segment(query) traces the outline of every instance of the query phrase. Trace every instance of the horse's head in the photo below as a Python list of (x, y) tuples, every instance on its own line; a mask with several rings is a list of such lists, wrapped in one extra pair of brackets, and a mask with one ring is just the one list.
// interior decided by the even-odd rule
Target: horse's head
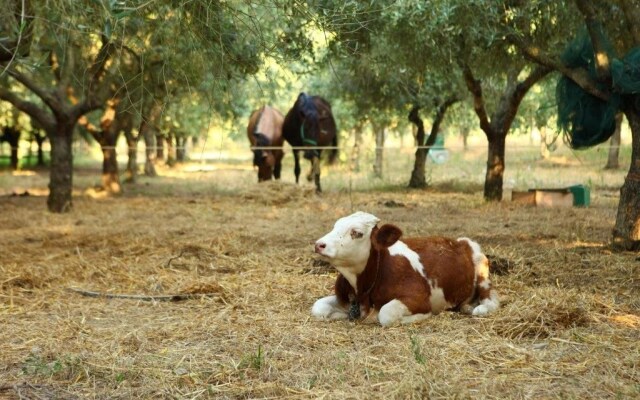
[(263, 151), (262, 162), (258, 166), (258, 181), (260, 182), (270, 180), (272, 180), (275, 163), (275, 157), (272, 151)]
[[(273, 171), (275, 164), (275, 156), (271, 150), (254, 149), (254, 157), (253, 164), (258, 167), (258, 178), (259, 182), (272, 179)], [(254, 135), (256, 139), (256, 146), (269, 146), (270, 144), (269, 140), (262, 134), (258, 133)]]

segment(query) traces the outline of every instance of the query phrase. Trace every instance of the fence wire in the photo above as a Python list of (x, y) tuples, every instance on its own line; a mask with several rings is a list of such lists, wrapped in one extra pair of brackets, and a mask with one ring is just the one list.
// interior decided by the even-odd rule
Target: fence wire
[[(322, 179), (324, 188), (351, 186), (355, 188), (376, 185), (395, 185), (406, 186), (414, 169), (416, 149), (429, 149), (425, 170), (426, 181), (431, 184), (461, 182), (481, 187), (484, 182), (487, 162), (487, 143), (472, 143), (465, 147), (461, 145), (437, 146), (405, 146), (393, 144), (378, 148), (373, 144), (333, 146), (306, 146), (292, 147), (287, 144), (283, 147), (265, 146), (250, 147), (247, 143), (226, 141), (224, 146), (214, 147), (205, 143), (183, 146), (139, 146), (136, 151), (138, 165), (142, 167), (148, 155), (157, 160), (161, 152), (165, 160), (170, 152), (183, 151), (187, 162), (203, 166), (199, 170), (213, 169), (220, 171), (226, 169), (240, 171), (250, 180), (254, 179), (253, 150), (265, 150), (284, 149), (282, 177), (284, 181), (293, 181), (293, 157), (289, 154), (294, 150), (339, 150), (339, 161), (333, 166), (322, 165)], [(590, 183), (607, 185), (606, 179), (611, 180), (610, 186), (621, 185), (625, 170), (630, 161), (630, 144), (619, 146), (619, 163), (622, 169), (615, 172), (603, 172), (611, 146), (604, 145), (584, 151), (572, 151), (562, 144), (544, 159), (541, 144), (513, 143), (506, 146), (504, 183), (505, 187), (523, 188), (542, 185), (555, 186), (571, 183)], [(74, 164), (79, 167), (86, 166), (100, 168), (102, 161), (101, 147), (79, 142), (74, 145)], [(22, 168), (29, 168), (37, 154), (36, 148), (25, 141), (18, 148)], [(128, 149), (126, 145), (104, 146), (102, 150), (116, 150), (121, 171), (125, 170), (128, 159)], [(6, 169), (10, 155), (10, 146), (3, 144), (0, 148), (0, 167)], [(303, 174), (309, 169), (309, 162), (302, 160)], [(44, 157), (48, 162), (50, 149), (47, 145), (44, 149)]]

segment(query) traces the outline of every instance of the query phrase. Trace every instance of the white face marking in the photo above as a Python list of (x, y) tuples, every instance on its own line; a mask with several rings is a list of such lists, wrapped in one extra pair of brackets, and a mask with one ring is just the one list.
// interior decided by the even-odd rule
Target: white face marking
[(380, 220), (374, 215), (362, 212), (357, 212), (353, 214), (339, 219), (335, 224), (333, 230), (321, 238), (316, 243), (316, 251), (323, 256), (327, 257), (334, 265), (345, 277), (354, 288), (355, 286), (356, 276), (364, 270), (371, 251), (371, 231)]
[(408, 259), (413, 269), (420, 273), (423, 277), (427, 278), (426, 277), (423, 264), (420, 262), (420, 258), (418, 254), (407, 246), (404, 242), (399, 240), (388, 248), (391, 256), (399, 255), (403, 256)]

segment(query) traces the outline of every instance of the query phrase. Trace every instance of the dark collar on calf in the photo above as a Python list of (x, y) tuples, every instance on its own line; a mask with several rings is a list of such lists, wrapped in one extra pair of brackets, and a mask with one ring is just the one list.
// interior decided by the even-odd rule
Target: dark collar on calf
[(376, 284), (378, 279), (380, 266), (380, 249), (375, 252), (377, 253), (376, 272), (374, 280), (370, 287), (361, 295), (350, 299), (351, 301), (348, 314), (348, 320), (353, 321), (359, 319), (361, 316), (361, 302), (365, 307), (367, 311), (368, 311), (372, 305), (370, 295)]
[(360, 309), (360, 305), (358, 301), (354, 300), (353, 300), (350, 305), (349, 309), (348, 316), (349, 321), (354, 321), (360, 318), (361, 314)]

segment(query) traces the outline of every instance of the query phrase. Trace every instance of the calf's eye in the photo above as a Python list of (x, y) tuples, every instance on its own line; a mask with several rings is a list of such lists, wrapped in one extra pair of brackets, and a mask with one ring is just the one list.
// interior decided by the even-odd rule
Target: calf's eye
[(352, 239), (358, 239), (363, 237), (363, 233), (356, 230), (351, 230), (351, 231), (350, 235)]

